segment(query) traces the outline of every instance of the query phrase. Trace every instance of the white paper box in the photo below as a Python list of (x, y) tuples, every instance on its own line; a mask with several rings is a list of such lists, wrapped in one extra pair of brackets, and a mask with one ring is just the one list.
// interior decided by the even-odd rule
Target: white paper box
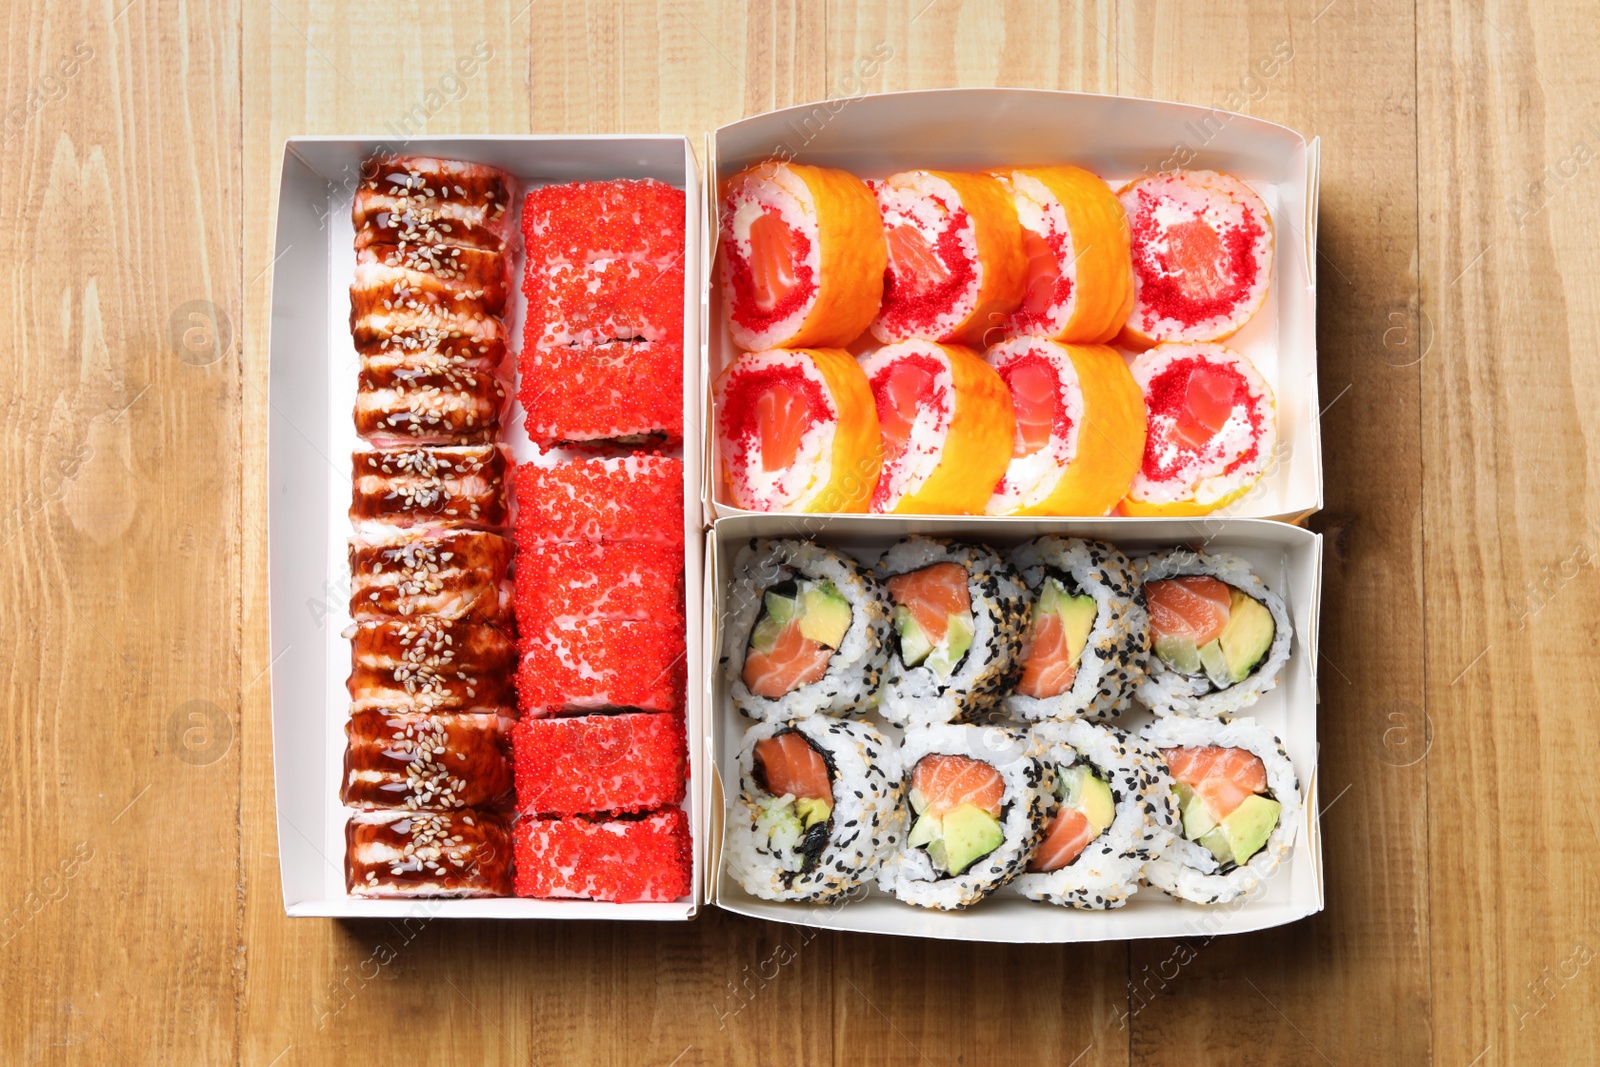
[[(699, 430), (702, 231), (700, 173), (687, 139), (673, 136), (490, 136), (421, 138), (402, 143), (382, 138), (293, 137), (286, 144), (280, 180), (270, 338), (269, 523), (273, 738), (280, 866), (284, 904), (288, 915), (652, 919), (691, 919), (704, 897), (706, 808), (702, 800), (704, 737), (699, 595), (704, 536), (699, 513)], [(351, 450), (357, 445), (352, 419), (358, 364), (349, 333), (349, 288), (354, 266), (351, 207), (362, 161), (377, 152), (431, 155), (501, 166), (530, 185), (581, 180), (652, 177), (686, 191), (685, 332), (685, 524), (689, 686), (686, 702), (691, 791), (686, 801), (695, 841), (694, 897), (681, 902), (623, 904), (507, 898), (460, 900), (370, 900), (346, 896), (344, 885), (344, 827), (349, 815), (337, 797), (349, 700), (344, 684), (350, 665), (349, 644), (340, 634), (349, 622), (347, 545)], [(518, 406), (508, 415), (504, 437), (519, 461), (533, 458)], [(518, 269), (510, 308), (510, 347), (519, 350), (524, 308)]]

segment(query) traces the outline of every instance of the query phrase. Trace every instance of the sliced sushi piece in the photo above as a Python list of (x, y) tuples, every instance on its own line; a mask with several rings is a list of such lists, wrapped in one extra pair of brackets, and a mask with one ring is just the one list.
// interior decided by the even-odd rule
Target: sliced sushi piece
[(536, 898), (574, 898), (620, 902), (670, 902), (691, 894), (693, 858), (690, 825), (685, 811), (673, 808), (632, 817), (571, 816), (558, 818), (522, 817), (512, 832), (516, 858), (515, 895)]
[(1180, 812), (1181, 830), (1144, 872), (1149, 883), (1178, 898), (1202, 904), (1226, 903), (1259, 888), (1293, 850), (1302, 816), (1298, 779), (1281, 741), (1250, 718), (1226, 722), (1170, 716), (1147, 725), (1140, 736), (1159, 750), (1170, 776), (1173, 800)]
[(345, 633), (351, 643), (352, 669), (347, 681), (352, 713), (370, 710), (421, 711), (499, 711), (513, 706), (512, 674), (517, 660), (515, 636), (495, 626), (470, 620), (413, 617), (355, 622)]
[(518, 465), (515, 478), (518, 507), (515, 536), (520, 547), (560, 541), (639, 541), (682, 547), (684, 536), (684, 501), (682, 459), (643, 453), (622, 457), (577, 459), (548, 466), (526, 463)]
[(513, 590), (507, 571), (515, 553), (513, 542), (495, 532), (465, 530), (437, 531), (421, 528), (383, 528), (352, 538), (348, 554), (351, 577), (350, 615), (358, 621), (388, 617), (470, 618), (509, 629)]
[(1242, 328), (1263, 304), (1270, 285), (1273, 266), (1273, 227), (1266, 205), (1250, 186), (1227, 174), (1204, 170), (1165, 172), (1126, 184), (1118, 194), (1131, 225), (1135, 302), (1122, 336), (1125, 343), (1140, 348), (1163, 342), (1203, 342), (1224, 340)]
[(1140, 388), (1120, 355), (1105, 345), (1063, 344), (1026, 336), (991, 347), (984, 359), (997, 371), (1009, 393), (1016, 425), (1007, 466), (984, 510), (995, 515), (1106, 515), (1127, 495), (1145, 450), (1146, 412)]
[(1024, 734), (999, 727), (940, 725), (907, 729), (901, 749), (901, 764), (907, 776), (906, 817), (909, 827), (903, 842), (881, 869), (878, 887), (913, 906), (953, 911), (978, 902), (1020, 873), (1042, 839), (1054, 805), (1052, 770), (1037, 757), (1035, 748)]
[(359, 535), (380, 533), (384, 527), (504, 530), (509, 526), (509, 505), (505, 477), (509, 464), (509, 451), (495, 444), (453, 447), (388, 446), (352, 453), (353, 479), (351, 517)]
[(1177, 827), (1177, 812), (1160, 755), (1140, 741), (1114, 728), (1077, 721), (1070, 723), (1046, 723), (1034, 728), (1031, 736), (1045, 751), (1045, 761), (1054, 767), (1056, 806), (1044, 838), (1013, 885), (1025, 897), (1074, 908), (1102, 910), (1121, 908), (1138, 889), (1145, 865), (1164, 850)]
[(724, 615), (722, 659), (734, 705), (747, 716), (770, 721), (795, 720), (819, 712), (849, 713), (865, 706), (877, 689), (888, 657), (890, 611), (886, 593), (872, 575), (847, 556), (804, 540), (755, 541), (738, 551)]
[(565, 620), (522, 632), (522, 658), (515, 677), (519, 706), (525, 716), (543, 717), (569, 711), (590, 711), (629, 708), (657, 711), (681, 711), (685, 687), (685, 632), (681, 621)]
[(566, 815), (600, 811), (629, 812), (679, 805), (685, 796), (686, 741), (683, 715), (671, 713), (627, 713), (563, 718), (523, 719), (513, 731), (517, 810), (524, 815)]
[(897, 848), (903, 835), (903, 776), (895, 748), (873, 727), (863, 722), (815, 716), (792, 722), (767, 722), (752, 727), (745, 735), (738, 760), (740, 775), (740, 796), (730, 800), (727, 827), (729, 873), (749, 892), (764, 899), (791, 901), (836, 899), (874, 878), (882, 861)]
[(491, 313), (503, 315), (510, 288), (510, 258), (505, 251), (448, 245), (386, 243), (381, 242), (363, 245), (357, 252), (357, 266), (377, 265), (427, 275), (448, 286), (467, 291), (483, 290)]
[(723, 192), (720, 226), (721, 288), (734, 344), (750, 352), (774, 348), (843, 347), (863, 333), (878, 314), (887, 259), (878, 204), (866, 183), (844, 171), (769, 160), (730, 178)]
[(981, 347), (1004, 336), (1006, 321), (1023, 300), (1028, 267), (1016, 208), (1004, 186), (991, 175), (919, 170), (899, 173), (874, 184), (889, 256), (881, 309), (871, 328), (874, 338), (885, 344), (917, 337)]
[(1290, 655), (1293, 627), (1283, 599), (1265, 586), (1244, 560), (1232, 555), (1198, 553), (1181, 546), (1139, 561), (1149, 615), (1152, 653), (1138, 691), (1140, 700), (1159, 715), (1228, 716), (1248, 707), (1274, 686)]
[(1006, 465), (1014, 431), (1010, 395), (1000, 375), (968, 348), (915, 339), (884, 346), (862, 358), (861, 365), (870, 384), (882, 436), (884, 463), (870, 502), (873, 512), (912, 514), (981, 514)]
[(1250, 492), (1277, 458), (1277, 418), (1273, 390), (1245, 356), (1217, 344), (1164, 344), (1139, 355), (1130, 369), (1145, 398), (1147, 431), (1141, 465), (1119, 510), (1128, 515), (1187, 516), (1207, 514), (1237, 501)]
[(1016, 681), (1022, 640), (1029, 621), (1028, 594), (1015, 570), (990, 547), (914, 536), (890, 548), (877, 565), (877, 573), (887, 589), (893, 605), (894, 638), (890, 641), (887, 673), (877, 712), (887, 720), (902, 725), (927, 725), (958, 721), (990, 706)]
[(512, 849), (508, 821), (502, 814), (474, 809), (443, 812), (390, 810), (357, 813), (348, 820), (345, 831), (346, 893), (357, 897), (384, 898), (509, 896), (512, 889)]
[[(488, 280), (478, 287), (470, 287), (427, 270), (416, 270), (406, 266), (392, 266), (377, 259), (379, 253), (370, 248), (360, 250), (349, 292), (351, 304), (351, 321), (354, 328), (369, 311), (377, 308), (415, 310), (426, 307), (464, 315), (502, 316), (505, 312), (508, 289), (503, 279)], [(497, 257), (504, 263), (504, 255)]]
[(1129, 226), (1122, 204), (1103, 179), (1081, 168), (1064, 165), (998, 171), (996, 176), (1012, 196), (1021, 226), (1027, 265), (1027, 279), (1024, 300), (1007, 325), (1009, 336), (1034, 336), (1075, 343), (1103, 343), (1114, 339), (1128, 317), (1134, 298)]
[(458, 309), (450, 304), (412, 301), (410, 305), (385, 306), (380, 303), (353, 308), (351, 323), (352, 340), (359, 353), (379, 353), (395, 351), (445, 349), (486, 358), (505, 352), (506, 332), (503, 319), (479, 309)]
[(500, 713), (445, 713), (374, 710), (355, 713), (346, 723), (346, 747), (340, 797), (344, 806), (361, 809), (451, 810), (461, 808), (500, 808), (509, 806), (513, 788), (510, 736), (514, 720)]
[(511, 207), (517, 190), (517, 180), (507, 172), (488, 165), (422, 156), (375, 158), (363, 163), (362, 179), (353, 199), (352, 213), (357, 249), (379, 244), (406, 247), (466, 247), (501, 252), (512, 233)]
[(859, 365), (847, 352), (831, 349), (773, 350), (743, 354), (723, 371), (714, 385), (715, 430), (721, 475), (734, 506), (754, 511), (827, 512), (864, 512), (880, 477), (882, 447), (871, 388)]
[(1149, 621), (1137, 569), (1121, 551), (1107, 543), (1046, 535), (1015, 549), (1010, 557), (1026, 585), (1033, 607), (1020, 655), (1021, 677), (1003, 702), (1007, 712), (1025, 721), (1076, 717), (1105, 718), (1127, 708), (1145, 671), (1149, 648)]
[(429, 363), (377, 368), (363, 367), (359, 374), (354, 419), (357, 435), (378, 446), (403, 444), (454, 445), (493, 442), (498, 434), (510, 391), (496, 375), (465, 368)]
[(681, 441), (683, 433), (683, 349), (680, 341), (644, 341), (586, 345), (541, 346), (526, 343), (519, 356), (520, 386), (518, 395), (525, 413), (525, 427), (530, 439), (544, 449), (605, 443), (632, 447), (665, 446)]
[(684, 625), (684, 554), (675, 546), (626, 541), (595, 544), (587, 542), (561, 542), (536, 545), (518, 553), (516, 565), (516, 612), (519, 626), (525, 633), (539, 632), (555, 622), (583, 620), (652, 621)]

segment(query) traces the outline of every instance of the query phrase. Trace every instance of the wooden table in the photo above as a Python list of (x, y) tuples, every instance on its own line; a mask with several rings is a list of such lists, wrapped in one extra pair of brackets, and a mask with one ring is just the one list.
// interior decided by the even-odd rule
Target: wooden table
[[(48, 2), (7, 6), (0, 239), (9, 259), (0, 541), (7, 545), (0, 636), (5, 692), (0, 1058), (12, 1063), (638, 1063), (1467, 1064), (1592, 1062), (1600, 1035), (1596, 849), (1600, 806), (1567, 761), (1593, 765), (1598, 669), (1583, 657), (1600, 605), (1589, 403), (1600, 402), (1594, 250), (1600, 216), (1600, 29), (1581, 5), (1303, 0), (1271, 5), (890, 3), (575, 3), (487, 0), (345, 5), (336, 17), (309, 0)], [(276, 174), (283, 138), (295, 133), (668, 131), (692, 136), (746, 114), (849, 91), (858, 58), (890, 49), (866, 91), (957, 85), (1044, 86), (1233, 106), (1323, 138), (1319, 338), (1327, 492), (1320, 724), (1327, 911), (1280, 931), (1200, 941), (1025, 949), (820, 934), (716, 914), (683, 926), (286, 921), (279, 893), (271, 778), (265, 525), (266, 349)], [(182, 356), (196, 301), (220, 308), (227, 358), (203, 366)], [(471, 77), (450, 79), (455, 59), (487, 52)]]

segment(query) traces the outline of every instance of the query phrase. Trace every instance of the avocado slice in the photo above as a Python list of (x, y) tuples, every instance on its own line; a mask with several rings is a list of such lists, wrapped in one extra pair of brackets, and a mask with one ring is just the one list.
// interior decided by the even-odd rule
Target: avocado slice
[(1275, 627), (1270, 610), (1259, 601), (1234, 587), (1231, 591), (1230, 617), (1219, 639), (1233, 684), (1244, 681), (1268, 654), (1275, 635)]
[(1036, 613), (1046, 613), (1058, 611), (1062, 601), (1069, 598), (1061, 581), (1053, 577), (1046, 577), (1042, 584), (1037, 604), (1035, 606)]
[(776, 620), (780, 626), (786, 623), (799, 612), (799, 598), (785, 596), (775, 592), (767, 592), (764, 599), (764, 604), (768, 617)]
[(1065, 806), (1082, 813), (1094, 829), (1097, 835), (1109, 827), (1115, 817), (1114, 799), (1109, 784), (1098, 777), (1089, 766), (1078, 764), (1058, 772), (1057, 792)]
[(796, 814), (799, 818), (804, 829), (809, 830), (814, 826), (827, 821), (831, 816), (832, 804), (825, 799), (801, 797), (795, 803)]
[(1218, 688), (1225, 688), (1233, 684), (1235, 680), (1223, 650), (1220, 640), (1215, 640), (1199, 648), (1198, 653), (1200, 662), (1209, 680)]
[(971, 647), (975, 631), (974, 625), (968, 615), (950, 614), (948, 618), (948, 626), (945, 640), (928, 655), (926, 664), (942, 679), (948, 678), (962, 658)]
[(899, 605), (895, 610), (895, 625), (900, 641), (901, 660), (906, 667), (915, 667), (924, 661), (934, 649), (928, 640), (908, 609)]
[[(1003, 841), (1004, 835), (999, 821), (976, 805), (964, 803), (944, 816), (942, 821), (943, 833), (942, 865), (949, 874), (959, 875), (975, 862), (996, 849)], [(928, 849), (930, 857), (939, 863), (939, 858), (934, 856), (933, 842)]]
[(1154, 643), (1154, 649), (1158, 657), (1171, 668), (1183, 674), (1192, 675), (1201, 673), (1202, 667), (1197, 648), (1191, 639), (1183, 637), (1160, 637)]
[(937, 817), (930, 814), (919, 815), (914, 823), (907, 838), (907, 844), (911, 847), (922, 847), (942, 836), (941, 820)]
[(1231, 854), (1237, 863), (1244, 863), (1264, 846), (1278, 822), (1281, 806), (1277, 801), (1264, 796), (1253, 795), (1244, 799), (1240, 806), (1221, 821), (1220, 827), (1227, 840)]
[(763, 654), (770, 653), (781, 635), (786, 623), (778, 621), (775, 617), (769, 615), (762, 618), (753, 629), (750, 638), (750, 646), (755, 650)]
[(1207, 848), (1221, 865), (1226, 866), (1236, 862), (1224, 829), (1220, 826), (1217, 826), (1199, 838), (1198, 843)]
[(803, 637), (834, 649), (838, 648), (850, 626), (851, 610), (847, 601), (833, 591), (829, 582), (826, 586), (813, 586), (803, 590), (801, 600), (800, 630)]
[(1217, 822), (1212, 816), (1201, 798), (1186, 784), (1179, 782), (1174, 784), (1174, 793), (1178, 800), (1182, 819), (1184, 837), (1192, 841), (1198, 841), (1217, 826)]
[(1063, 599), (1058, 604), (1057, 609), (1062, 622), (1069, 661), (1076, 664), (1083, 653), (1099, 612), (1098, 605), (1092, 596), (1082, 595)]
[(908, 792), (908, 800), (913, 810), (920, 815), (928, 807), (925, 795), (913, 785)]

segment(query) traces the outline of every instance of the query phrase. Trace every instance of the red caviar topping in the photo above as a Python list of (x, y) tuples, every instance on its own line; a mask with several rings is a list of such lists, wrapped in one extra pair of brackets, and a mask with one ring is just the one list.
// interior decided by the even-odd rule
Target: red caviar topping
[(963, 208), (946, 217), (945, 227), (933, 245), (934, 256), (945, 272), (942, 278), (918, 273), (915, 279), (899, 277), (900, 259), (894, 257), (885, 273), (885, 286), (880, 320), (896, 335), (916, 332), (931, 325), (938, 316), (948, 313), (970, 286), (974, 275), (974, 265), (967, 257), (962, 245), (962, 236), (969, 226), (969, 216)]
[[(1188, 328), (1213, 319), (1231, 317), (1253, 290), (1260, 270), (1255, 248), (1265, 233), (1250, 207), (1241, 205), (1238, 223), (1223, 224), (1220, 231), (1197, 208), (1193, 219), (1162, 228), (1155, 218), (1158, 197), (1141, 188), (1138, 192), (1139, 207), (1131, 221), (1134, 267), (1139, 279), (1144, 329), (1153, 329), (1159, 320), (1172, 320)], [(1154, 244), (1165, 241), (1165, 251), (1156, 251)]]

